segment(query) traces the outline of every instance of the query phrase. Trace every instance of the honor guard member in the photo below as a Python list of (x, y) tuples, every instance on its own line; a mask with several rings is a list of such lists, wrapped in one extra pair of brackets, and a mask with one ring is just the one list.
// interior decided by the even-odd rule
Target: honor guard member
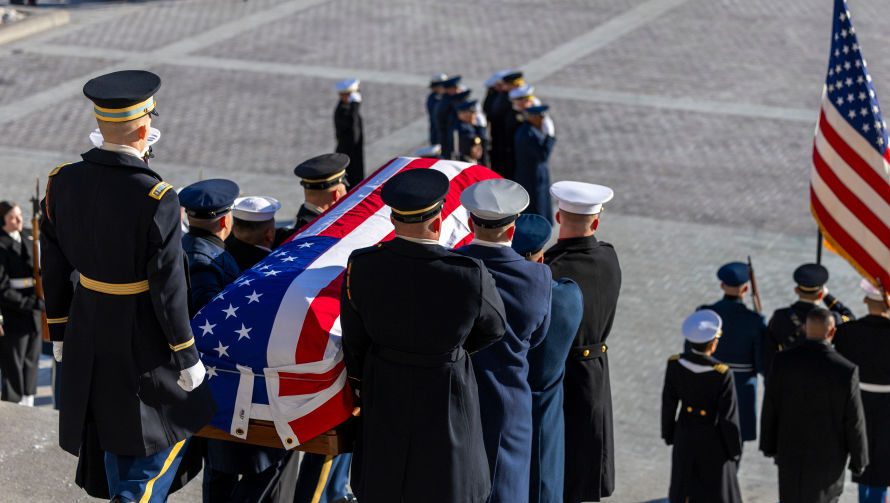
[[(87, 82), (82, 92), (94, 103), (94, 112), (104, 139), (102, 146), (82, 154), (82, 161), (55, 168), (50, 175), (42, 206), (41, 233), (42, 267), (48, 318), (55, 359), (61, 362), (65, 389), (60, 398), (59, 436), (61, 448), (79, 457), (77, 483), (95, 497), (121, 501), (165, 501), (189, 437), (210, 421), (215, 408), (208, 387), (202, 384), (206, 372), (195, 347), (188, 310), (186, 273), (180, 240), (179, 203), (175, 192), (144, 161), (160, 78), (151, 72), (129, 70), (103, 75)], [(79, 285), (74, 289), (70, 277), (75, 269), (79, 274)]]
[(443, 156), (448, 157), (451, 153), (451, 140), (447, 138), (452, 120), (456, 120), (456, 114), (454, 110), (454, 105), (457, 100), (463, 101), (469, 93), (464, 94), (467, 90), (460, 85), (463, 76), (458, 75), (454, 75), (442, 82), (444, 93), (440, 101), (438, 102), (434, 111), (434, 119), (436, 123), (436, 129)]
[(584, 316), (566, 362), (566, 375), (564, 379), (566, 434), (565, 502), (598, 501), (614, 491), (614, 446), (610, 380), (606, 340), (610, 335), (621, 284), (621, 271), (613, 245), (597, 240), (596, 235), (604, 205), (614, 197), (612, 189), (599, 185), (564, 180), (551, 186), (551, 194), (558, 202), (559, 240), (545, 254), (545, 263), (549, 265), (554, 277), (567, 277), (579, 284), (584, 297)]
[(504, 84), (502, 78), (512, 72), (511, 70), (501, 70), (491, 75), (484, 83), (486, 90), (486, 94), (483, 102), (482, 109), (486, 116), (490, 116), (495, 100), (497, 100), (499, 95), (503, 94)]
[(432, 76), (430, 83), (430, 93), (427, 98), (426, 103), (426, 110), (428, 115), (429, 125), (429, 145), (440, 145), (439, 132), (437, 129), (437, 123), (435, 115), (436, 108), (441, 101), (445, 93), (445, 88), (443, 84), (448, 78), (447, 74), (441, 73)]
[(890, 476), (890, 430), (887, 426), (890, 419), (890, 303), (890, 297), (863, 278), (861, 286), (865, 294), (864, 301), (868, 308), (868, 316), (839, 326), (834, 342), (837, 352), (859, 367), (860, 393), (866, 419), (869, 464), (861, 475), (854, 476), (853, 480), (859, 484), (859, 503), (886, 503)]
[[(504, 158), (506, 151), (512, 148), (513, 136), (505, 137), (505, 122), (508, 116), (513, 113), (509, 93), (515, 89), (525, 85), (523, 73), (519, 71), (508, 71), (502, 76), (497, 84), (497, 94), (493, 97), (489, 106), (483, 109), (490, 122), (491, 142), (491, 161), (496, 170), (505, 163)], [(512, 162), (508, 159), (507, 163)]]
[(452, 158), (457, 146), (454, 144), (455, 136), (455, 128), (459, 121), (457, 107), (467, 101), (471, 93), (469, 89), (461, 89), (456, 94), (446, 97), (440, 105), (438, 111), (438, 115), (440, 131), (447, 132), (441, 136), (441, 149), (443, 158)]
[(361, 503), (390, 503), (394, 501), (421, 501), (431, 503), (485, 503), (491, 490), (480, 416), (476, 381), (470, 355), (502, 339), (505, 329), (504, 306), (490, 273), (479, 260), (460, 255), (439, 246), (444, 199), (450, 185), (447, 177), (438, 170), (416, 169), (397, 174), (384, 184), (380, 196), (391, 209), (396, 239), (351, 253), (341, 294), (341, 317), (344, 357), (350, 382), (360, 395), (362, 420), (354, 454), (352, 486)]
[(528, 204), (528, 195), (517, 183), (504, 179), (491, 179), (475, 183), (464, 190), (460, 197), (461, 203), (470, 213), (470, 229), (474, 234), (474, 240), (456, 252), (481, 260), (494, 278), (496, 286), (505, 306), (507, 329), (503, 339), (473, 355), (472, 359), (478, 385), (484, 440), (492, 481), (492, 491), (488, 501), (492, 503), (520, 503), (528, 501), (528, 494), (532, 439), (532, 414), (531, 391), (528, 381), (528, 351), (542, 342), (550, 323), (551, 297), (551, 274), (548, 266), (527, 261), (511, 248), (516, 220)]
[(666, 444), (673, 447), (669, 499), (671, 503), (742, 503), (737, 477), (738, 463), (742, 453), (739, 419), (733, 375), (728, 366), (713, 357), (721, 335), (722, 320), (717, 313), (708, 308), (694, 312), (683, 322), (683, 329), (687, 350), (682, 354), (673, 356), (668, 360), (662, 396), (662, 437)]
[(514, 136), (515, 169), (514, 180), (526, 189), (530, 196), (530, 203), (526, 213), (537, 214), (543, 216), (551, 223), (553, 212), (549, 190), (550, 184), (549, 159), (556, 141), (554, 124), (547, 114), (549, 107), (545, 105), (537, 105), (529, 107), (524, 110), (525, 120), (518, 128)]
[(822, 304), (834, 313), (836, 324), (843, 323), (854, 318), (853, 313), (843, 304), (830, 293), (825, 285), (830, 277), (828, 271), (822, 264), (803, 264), (794, 271), (793, 278), (796, 284), (795, 292), (800, 299), (789, 307), (776, 310), (769, 322), (763, 344), (763, 366), (766, 378), (770, 375), (772, 362), (777, 352), (791, 348), (804, 341), (805, 337), (805, 320), (808, 312)]
[(0, 373), (2, 377), (2, 400), (33, 407), (36, 394), (41, 342), (37, 321), (45, 303), (35, 294), (34, 267), (31, 242), (22, 234), (24, 221), (20, 207), (14, 203), (2, 201), (0, 207), (0, 289), (0, 334)]
[(500, 166), (494, 164), (493, 169), (507, 179), (515, 179), (516, 162), (515, 143), (516, 133), (519, 127), (525, 120), (524, 110), (531, 106), (539, 105), (540, 101), (534, 96), (534, 86), (524, 85), (509, 91), (510, 109), (503, 115), (500, 134), (504, 143), (500, 148), (501, 152)]
[(865, 419), (860, 393), (859, 372), (856, 366), (837, 352), (830, 344), (836, 330), (834, 313), (822, 307), (815, 307), (807, 313), (805, 321), (805, 340), (777, 354), (766, 387), (761, 419), (760, 450), (768, 457), (773, 457), (778, 466), (779, 500), (783, 503), (836, 503), (843, 490), (846, 466), (856, 476), (860, 476), (869, 463)]
[(336, 89), (339, 95), (339, 100), (334, 115), (335, 132), (337, 144), (335, 152), (347, 155), (350, 160), (346, 176), (350, 185), (358, 185), (364, 178), (364, 139), (362, 118), (360, 112), (362, 97), (359, 91), (360, 80), (356, 79), (348, 79), (336, 83)]
[(739, 416), (743, 441), (756, 440), (757, 377), (758, 373), (763, 374), (762, 363), (762, 345), (766, 327), (763, 316), (744, 305), (744, 297), (748, 292), (750, 276), (748, 265), (741, 262), (731, 262), (720, 267), (717, 273), (724, 295), (723, 299), (711, 305), (702, 306), (698, 309), (709, 309), (717, 313), (723, 321), (721, 342), (712, 356), (729, 366), (733, 374), (739, 406)]
[(350, 159), (348, 155), (339, 153), (332, 153), (317, 156), (307, 160), (297, 166), (294, 170), (294, 174), (301, 179), (299, 184), (303, 187), (304, 201), (296, 216), (294, 226), (277, 230), (273, 249), (279, 246), (297, 232), (308, 225), (346, 194), (349, 183), (347, 179), (347, 169), (350, 164)]
[[(550, 325), (542, 342), (528, 351), (528, 380), (532, 397), (532, 437), (529, 503), (558, 503), (563, 501), (565, 449), (565, 431), (563, 407), (563, 380), (565, 373), (565, 362), (581, 322), (583, 311), (583, 296), (577, 284), (568, 278), (560, 278), (552, 281), (551, 311)], [(523, 214), (517, 220), (512, 246), (515, 251), (531, 262), (544, 263), (544, 248), (551, 237), (552, 227), (548, 221), (539, 215)]]
[(479, 164), (484, 166), (488, 166), (486, 137), (487, 132), (485, 127), (477, 125), (477, 110), (478, 102), (474, 100), (468, 100), (456, 105), (458, 120), (449, 132), (452, 137), (457, 136), (459, 143), (455, 153), (451, 155), (452, 159)]
[[(226, 249), (225, 243), (233, 227), (233, 209), (240, 189), (235, 182), (223, 179), (210, 179), (197, 182), (186, 187), (180, 192), (180, 199), (189, 218), (190, 230), (182, 242), (189, 263), (192, 291), (192, 305), (194, 313), (200, 310), (237, 278), (241, 271), (235, 259)], [(203, 499), (205, 503), (230, 500), (259, 501), (266, 495), (276, 476), (278, 464), (284, 453), (283, 449), (265, 448), (225, 441), (208, 439), (203, 482)]]
[(226, 249), (235, 259), (241, 272), (245, 271), (265, 258), (271, 251), (276, 233), (275, 222), (275, 215), (281, 206), (280, 202), (276, 199), (264, 196), (237, 197), (234, 202), (232, 232), (225, 240)]

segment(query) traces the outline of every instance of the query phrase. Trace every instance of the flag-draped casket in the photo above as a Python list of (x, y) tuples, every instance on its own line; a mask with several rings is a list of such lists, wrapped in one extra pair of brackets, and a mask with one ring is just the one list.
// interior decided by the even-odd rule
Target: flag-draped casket
[(283, 447), (293, 448), (345, 421), (353, 411), (352, 393), (347, 382), (341, 346), (341, 331), (339, 321), (339, 297), (347, 259), (353, 250), (370, 246), (394, 237), (389, 208), (382, 203), (380, 192), (383, 184), (397, 173), (412, 169), (435, 169), (447, 175), (452, 182), (443, 210), (444, 221), (441, 242), (446, 247), (458, 247), (471, 239), (467, 212), (459, 203), (460, 191), (478, 181), (498, 176), (490, 170), (477, 165), (432, 159), (396, 158), (374, 173), (310, 225), (245, 273), (195, 315), (192, 326), (218, 409), (211, 425), (241, 439), (246, 439), (250, 419), (271, 421)]

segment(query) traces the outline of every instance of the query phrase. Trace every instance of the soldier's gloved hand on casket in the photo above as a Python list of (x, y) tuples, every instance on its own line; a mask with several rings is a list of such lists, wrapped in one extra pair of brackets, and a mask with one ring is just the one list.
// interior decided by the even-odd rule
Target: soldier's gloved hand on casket
[(56, 362), (61, 363), (63, 354), (63, 341), (53, 341), (53, 346), (52, 348), (53, 356)]
[(196, 364), (186, 369), (180, 371), (180, 376), (176, 383), (185, 391), (189, 392), (198, 387), (203, 382), (206, 372), (203, 362), (199, 361)]

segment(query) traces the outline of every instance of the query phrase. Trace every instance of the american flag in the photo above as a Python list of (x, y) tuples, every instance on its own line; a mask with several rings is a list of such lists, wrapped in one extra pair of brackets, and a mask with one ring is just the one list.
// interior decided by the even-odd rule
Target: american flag
[(382, 167), (292, 239), (242, 275), (195, 315), (192, 324), (197, 346), (207, 369), (209, 382), (218, 410), (211, 424), (239, 438), (246, 438), (249, 419), (272, 420), (284, 447), (292, 448), (336, 426), (350, 416), (353, 406), (342, 356), (339, 317), (340, 291), (347, 259), (352, 251), (390, 239), (394, 236), (388, 207), (383, 204), (380, 194), (382, 185), (398, 172), (414, 169), (435, 169), (447, 175), (451, 181), (443, 212), (444, 221), (441, 242), (446, 247), (460, 246), (472, 238), (468, 224), (468, 213), (459, 203), (460, 191), (478, 181), (498, 176), (493, 171), (477, 165), (431, 159), (396, 158)]
[(820, 116), (815, 136), (811, 177), (811, 210), (826, 240), (864, 276), (875, 282), (879, 280), (886, 286), (890, 286), (890, 172), (887, 129), (850, 14), (846, 0), (835, 0), (832, 40), (827, 77), (824, 89)]

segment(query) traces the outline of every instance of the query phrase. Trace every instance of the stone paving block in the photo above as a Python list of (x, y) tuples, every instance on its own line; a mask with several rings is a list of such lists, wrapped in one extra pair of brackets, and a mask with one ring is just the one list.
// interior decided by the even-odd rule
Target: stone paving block
[(594, 2), (567, 0), (545, 3), (496, 0), (482, 4), (469, 0), (443, 2), (435, 0), (386, 2), (361, 0), (335, 0), (239, 36), (202, 52), (206, 55), (358, 68), (403, 71), (426, 75), (441, 71), (485, 78), (496, 70), (522, 64), (638, 4), (642, 0), (614, 0)]
[[(595, 53), (588, 56), (546, 79), (545, 83), (668, 96), (687, 97), (818, 110), (822, 89), (826, 76), (833, 1), (791, 0), (779, 2), (768, 0), (735, 1), (693, 0)], [(890, 3), (880, 0), (850, 1), (855, 26), (878, 87), (878, 96), (890, 96), (890, 54), (884, 48), (890, 44), (890, 35), (882, 21), (890, 17)]]
[(55, 84), (107, 65), (111, 62), (103, 59), (83, 58), (68, 58), (53, 56), (21, 53), (17, 52), (0, 57), (0, 105), (9, 103), (28, 95), (50, 88)]

